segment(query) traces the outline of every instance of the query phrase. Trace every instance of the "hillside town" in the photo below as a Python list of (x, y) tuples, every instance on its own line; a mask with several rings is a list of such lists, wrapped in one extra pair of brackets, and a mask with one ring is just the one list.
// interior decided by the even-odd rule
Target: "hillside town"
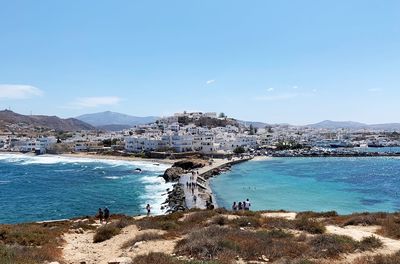
[(315, 128), (304, 126), (278, 125), (266, 125), (261, 127), (252, 123), (241, 122), (227, 116), (222, 113), (218, 114), (214, 112), (184, 112), (161, 118), (154, 123), (137, 125), (129, 129), (113, 132), (97, 130), (63, 131), (40, 129), (36, 128), (35, 132), (25, 130), (14, 124), (0, 131), (0, 151), (29, 152), (35, 152), (36, 154), (53, 153), (57, 154), (75, 152), (113, 153), (143, 155), (150, 153), (200, 153), (206, 155), (227, 155), (249, 153), (256, 155), (287, 156), (301, 155), (310, 156), (335, 154), (348, 155), (358, 155), (362, 153), (376, 153), (383, 150), (387, 154), (398, 154), (400, 143), (400, 133), (396, 131), (361, 129), (337, 129)]

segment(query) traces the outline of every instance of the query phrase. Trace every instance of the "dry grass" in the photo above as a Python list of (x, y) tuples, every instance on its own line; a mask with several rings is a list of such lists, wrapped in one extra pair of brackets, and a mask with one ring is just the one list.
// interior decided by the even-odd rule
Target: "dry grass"
[(150, 253), (146, 255), (140, 255), (136, 257), (133, 261), (133, 263), (138, 264), (222, 264), (219, 262), (215, 262), (211, 261), (211, 262), (207, 261), (179, 260), (168, 255), (161, 253)]
[(179, 242), (176, 248), (176, 253), (193, 257), (197, 259), (206, 260), (211, 260), (220, 259), (222, 255), (226, 257), (225, 261), (232, 261), (235, 256), (239, 256), (247, 260), (256, 260), (263, 255), (272, 260), (278, 259), (284, 256), (292, 258), (300, 257), (306, 249), (305, 244), (295, 242), (292, 235), (280, 230), (253, 232), (252, 231), (238, 230), (230, 227), (210, 226), (190, 233), (187, 238)]
[(344, 253), (352, 253), (356, 251), (367, 251), (382, 247), (383, 244), (380, 240), (373, 236), (365, 238), (359, 242), (347, 236), (336, 235), (328, 234), (322, 234), (324, 235), (319, 235), (311, 239), (309, 243), (311, 250), (310, 255), (315, 258), (335, 258), (339, 256)]
[(323, 223), (316, 220), (311, 219), (306, 217), (301, 217), (301, 218), (294, 220), (293, 219), (294, 229), (307, 232), (311, 234), (321, 234), (325, 233), (326, 229)]
[(305, 217), (301, 217), (294, 220), (289, 220), (281, 218), (268, 218), (263, 225), (263, 227), (271, 228), (286, 229), (293, 229), (307, 232), (311, 234), (323, 234), (325, 231), (325, 227), (323, 223), (319, 221)]
[(122, 248), (127, 248), (131, 247), (135, 245), (135, 243), (142, 241), (147, 241), (163, 239), (164, 237), (164, 236), (158, 233), (154, 232), (146, 232), (136, 236), (136, 237), (128, 241), (123, 244)]
[(362, 257), (357, 259), (352, 263), (355, 264), (399, 264), (400, 262), (400, 251), (396, 253), (391, 255), (379, 255), (366, 257)]
[(61, 235), (69, 229), (69, 222), (59, 222), (57, 223), (33, 224), (0, 225), (0, 263), (31, 264), (42, 263), (46, 261), (53, 261), (61, 259), (61, 250), (57, 247), (62, 244)]
[(378, 231), (383, 235), (392, 238), (396, 239), (400, 239), (400, 217), (393, 215), (391, 215), (387, 217), (382, 223), (381, 229)]
[(338, 215), (339, 214), (335, 211), (320, 212), (304, 211), (306, 212), (301, 212), (296, 215), (296, 218), (305, 218), (303, 217), (310, 218), (324, 218), (337, 217)]

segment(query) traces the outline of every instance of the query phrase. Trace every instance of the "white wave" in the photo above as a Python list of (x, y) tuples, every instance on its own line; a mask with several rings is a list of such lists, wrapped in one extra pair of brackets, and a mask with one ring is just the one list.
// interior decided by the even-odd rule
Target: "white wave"
[(2, 180), (1, 182), (0, 180), (0, 185), (4, 185), (10, 183), (11, 181), (6, 180)]
[(122, 179), (124, 177), (112, 176), (107, 176), (103, 178), (107, 179), (111, 179), (114, 180), (118, 179)]
[[(107, 159), (85, 158), (71, 157), (52, 155), (46, 155), (36, 156), (28, 154), (0, 154), (0, 160), (12, 163), (17, 163), (21, 165), (42, 164), (59, 164), (57, 163), (66, 164), (94, 163), (100, 163), (110, 165), (114, 167), (121, 166), (126, 166), (133, 170), (139, 167), (143, 172), (143, 170), (153, 172), (163, 172), (170, 166), (165, 164), (155, 165), (152, 162), (142, 161), (111, 160)], [(102, 166), (98, 166), (99, 170)]]
[(171, 183), (166, 183), (163, 178), (159, 177), (155, 175), (156, 176), (144, 176), (141, 180), (146, 184), (145, 189), (145, 193), (140, 197), (145, 201), (146, 205), (147, 203), (151, 205), (152, 209), (152, 214), (161, 214), (166, 213), (164, 212), (166, 211), (161, 209), (162, 204), (164, 203), (167, 197), (165, 194), (167, 193), (167, 189), (172, 189), (173, 184)]

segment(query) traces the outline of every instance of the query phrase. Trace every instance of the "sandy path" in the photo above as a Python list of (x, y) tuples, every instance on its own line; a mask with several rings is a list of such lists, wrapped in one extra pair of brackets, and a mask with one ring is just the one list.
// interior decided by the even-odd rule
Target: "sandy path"
[(65, 245), (63, 249), (63, 256), (66, 263), (71, 264), (78, 264), (85, 260), (87, 264), (106, 264), (110, 261), (118, 257), (133, 257), (151, 252), (163, 252), (168, 254), (172, 253), (176, 243), (176, 240), (157, 240), (140, 243), (137, 247), (133, 248), (121, 249), (122, 245), (127, 241), (142, 233), (151, 231), (156, 232), (160, 232), (162, 231), (150, 230), (140, 231), (134, 224), (123, 229), (120, 234), (106, 241), (99, 243), (93, 243), (93, 237), (94, 233), (93, 231), (89, 231), (82, 234), (68, 233), (64, 235)]
[(293, 212), (268, 212), (270, 213), (265, 213), (261, 214), (262, 217), (269, 218), (281, 218), (289, 220), (293, 220), (295, 219), (297, 214)]
[(381, 240), (383, 244), (383, 247), (372, 252), (366, 252), (351, 254), (347, 255), (345, 259), (342, 263), (350, 263), (358, 257), (362, 257), (368, 255), (382, 254), (386, 255), (387, 254), (391, 254), (395, 253), (400, 250), (400, 240), (397, 240), (385, 237), (375, 234), (375, 233), (379, 228), (379, 226), (351, 226), (341, 227), (335, 226), (329, 225), (331, 226), (326, 226), (327, 233), (339, 235), (344, 235), (352, 237), (355, 240), (359, 241), (366, 237), (373, 236)]

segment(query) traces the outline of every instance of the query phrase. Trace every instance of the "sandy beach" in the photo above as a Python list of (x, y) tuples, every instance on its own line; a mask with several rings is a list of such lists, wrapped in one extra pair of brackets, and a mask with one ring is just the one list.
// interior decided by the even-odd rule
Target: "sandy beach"
[(178, 160), (164, 159), (149, 159), (137, 157), (129, 157), (119, 156), (103, 155), (84, 153), (67, 153), (65, 154), (60, 154), (59, 156), (67, 157), (80, 158), (100, 159), (107, 160), (115, 160), (134, 161), (138, 161), (154, 163), (156, 164), (159, 163), (170, 165), (171, 165)]

